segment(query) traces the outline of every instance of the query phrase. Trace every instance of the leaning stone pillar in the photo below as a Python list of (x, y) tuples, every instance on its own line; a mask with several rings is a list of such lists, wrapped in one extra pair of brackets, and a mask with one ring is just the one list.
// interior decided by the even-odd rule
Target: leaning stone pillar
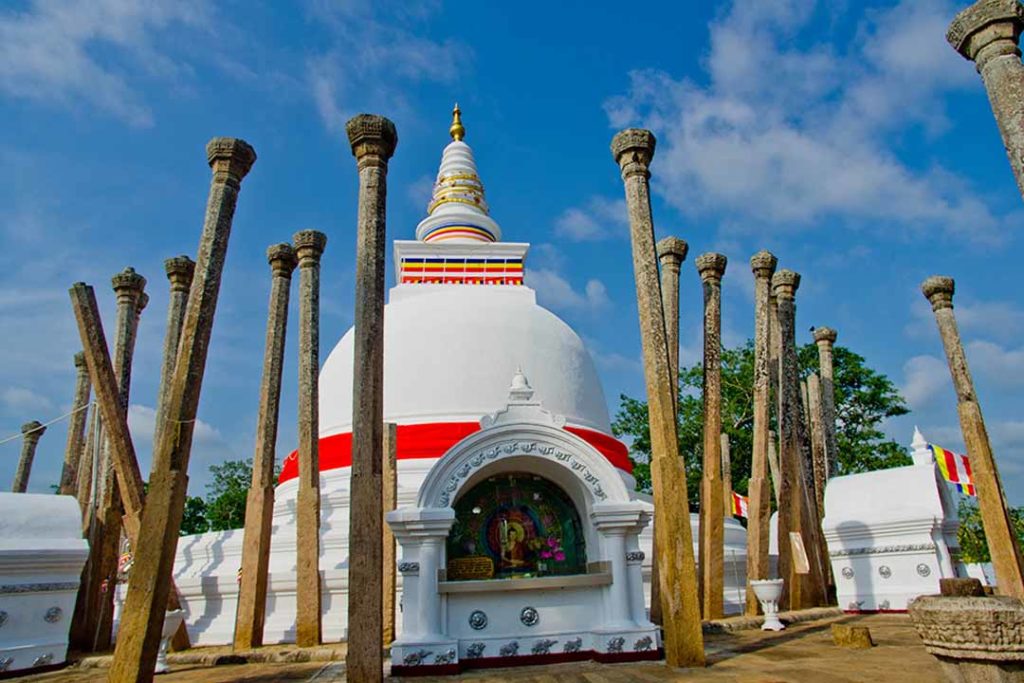
[[(93, 651), (107, 651), (112, 643), (114, 596), (121, 545), (123, 508), (114, 459), (116, 455), (108, 434), (104, 441), (100, 465), (98, 506), (101, 528), (96, 547), (90, 546), (90, 556), (95, 562), (96, 571), (91, 576), (95, 583), (90, 588), (95, 599), (94, 628)], [(120, 408), (127, 414), (129, 403), (132, 363), (140, 312), (145, 294), (146, 279), (129, 266), (111, 279), (117, 302), (116, 335), (112, 362), (117, 381)]]
[(383, 675), (382, 642), (382, 548), (383, 370), (385, 273), (386, 185), (388, 162), (397, 144), (397, 133), (392, 122), (381, 116), (362, 114), (348, 120), (346, 130), (359, 173), (359, 201), (357, 230), (353, 416), (349, 553), (348, 649), (346, 661), (348, 675), (352, 680), (367, 681), (381, 680)]
[(819, 327), (814, 330), (813, 335), (819, 354), (821, 412), (822, 416), (823, 440), (825, 451), (825, 476), (826, 480), (838, 474), (838, 447), (836, 433), (836, 417), (833, 348), (838, 335), (834, 329), (826, 327)]
[(824, 517), (823, 501), (826, 483), (829, 477), (826, 453), (825, 430), (824, 417), (822, 403), (822, 386), (816, 373), (810, 373), (805, 381), (807, 389), (807, 418), (809, 426), (813, 467), (814, 488), (816, 504), (819, 519)]
[(948, 29), (947, 40), (963, 57), (974, 62), (984, 84), (1020, 192), (1024, 195), (1024, 68), (1018, 43), (1024, 23), (1024, 8), (1018, 0), (980, 0), (956, 16)]
[(284, 242), (270, 247), (267, 254), (272, 274), (255, 448), (251, 486), (247, 495), (245, 524), (234, 641), (235, 649), (249, 649), (262, 646), (266, 606), (274, 497), (274, 471), (282, 376), (291, 278), (297, 262), (293, 248)]
[(84, 353), (80, 352), (74, 355), (74, 363), (77, 371), (74, 397), (72, 407), (72, 414), (69, 419), (68, 434), (66, 445), (64, 462), (58, 492), (62, 495), (77, 495), (78, 475), (78, 470), (85, 444), (85, 432), (90, 392), (91, 387), (85, 360)]
[(155, 447), (143, 522), (146, 532), (136, 550), (109, 680), (128, 681), (150, 680), (153, 674), (171, 582), (171, 577), (187, 487), (187, 473), (196, 416), (220, 284), (235, 207), (242, 180), (256, 159), (255, 151), (244, 141), (231, 138), (214, 138), (207, 146), (207, 157), (213, 173), (194, 277), (186, 310), (160, 441)]
[(800, 609), (822, 604), (826, 594), (821, 552), (821, 534), (811, 493), (812, 480), (807, 469), (810, 454), (805, 452), (805, 429), (799, 395), (799, 370), (796, 352), (795, 331), (795, 293), (800, 283), (800, 275), (790, 270), (780, 270), (773, 276), (773, 289), (778, 302), (779, 328), (781, 344), (780, 385), (781, 408), (780, 433), (782, 478), (779, 495), (778, 537), (779, 541), (779, 576), (786, 581), (782, 601), (791, 609)]
[[(167, 395), (174, 369), (186, 305), (196, 265), (188, 256), (182, 255), (164, 260), (165, 272), (170, 284), (170, 289), (166, 325), (163, 346), (160, 380), (157, 403), (157, 418), (155, 428), (159, 429), (162, 423), (168, 400)], [(158, 442), (159, 435), (154, 433), (154, 444)]]
[(297, 561), (296, 568), (297, 596), (296, 644), (303, 648), (318, 645), (322, 641), (320, 559), (320, 501), (318, 385), (319, 364), (320, 258), (328, 241), (326, 235), (313, 229), (294, 234), (293, 245), (299, 269), (299, 367), (298, 424), (298, 462), (299, 476), (296, 506)]
[[(769, 300), (769, 324), (770, 374), (771, 392), (774, 397), (774, 402), (776, 425), (781, 421), (782, 409), (780, 385), (781, 364), (781, 340), (778, 301), (773, 292)], [(775, 450), (781, 450), (777, 441)]]
[[(768, 484), (769, 452), (773, 438), (770, 431), (770, 358), (771, 354), (769, 328), (771, 279), (777, 265), (777, 258), (769, 252), (762, 250), (753, 256), (750, 261), (754, 277), (754, 302), (755, 314), (753, 388), (753, 436), (751, 474), (748, 485), (747, 578), (753, 580), (769, 578), (769, 522), (771, 511), (770, 494)], [(752, 589), (746, 590), (746, 614), (753, 616), (758, 613), (759, 603)]]
[(953, 310), (954, 280), (948, 277), (932, 276), (922, 284), (922, 291), (932, 305), (947, 358), (958, 403), (958, 412), (964, 441), (971, 464), (973, 480), (976, 487), (983, 524), (996, 576), (997, 590), (1004, 595), (1024, 600), (1024, 560), (1009, 514), (1004, 492), (962, 344)]
[(622, 175), (629, 217), (648, 402), (652, 452), (651, 471), (655, 510), (655, 531), (660, 551), (654, 559), (659, 565), (660, 591), (666, 660), (670, 666), (703, 666), (705, 662), (698, 597), (698, 588), (693, 553), (686, 479), (678, 448), (674, 393), (666, 336), (666, 328), (657, 269), (649, 189), (649, 166), (655, 150), (655, 137), (649, 130), (627, 129), (613, 137), (611, 149)]
[(22, 450), (11, 490), (16, 493), (22, 493), (26, 492), (36, 449), (40, 438), (47, 428), (37, 421), (32, 421), (22, 425), (21, 430), (23, 437)]
[(707, 253), (697, 257), (695, 263), (703, 284), (704, 299), (703, 390), (703, 471), (701, 488), (700, 519), (699, 570), (702, 602), (702, 615), (705, 620), (721, 618), (724, 614), (724, 529), (721, 466), (721, 281), (728, 260), (724, 254)]
[[(673, 400), (678, 401), (679, 351), (679, 317), (680, 313), (679, 292), (679, 278), (681, 266), (688, 252), (688, 244), (680, 238), (670, 236), (659, 241), (655, 247), (660, 264), (662, 304), (666, 323), (666, 335), (669, 357), (670, 373), (675, 389)], [(658, 562), (652, 560), (650, 618), (653, 623), (661, 625), (662, 619)], [(654, 534), (652, 554), (655, 559), (658, 555), (657, 534)]]
[(382, 637), (384, 646), (389, 647), (395, 638), (396, 632), (395, 622), (397, 550), (395, 537), (390, 527), (386, 522), (386, 514), (397, 508), (397, 423), (387, 422), (384, 426), (384, 454), (382, 476), (382, 509), (384, 516), (382, 540), (383, 544), (382, 563), (383, 591), (383, 620)]

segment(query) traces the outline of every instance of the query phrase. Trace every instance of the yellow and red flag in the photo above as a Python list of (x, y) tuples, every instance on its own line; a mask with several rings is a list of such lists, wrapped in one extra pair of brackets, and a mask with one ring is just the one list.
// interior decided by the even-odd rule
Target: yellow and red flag
[(748, 518), (748, 498), (733, 491), (731, 495), (731, 508), (733, 516), (739, 516), (744, 518)]
[(955, 484), (962, 494), (970, 496), (976, 496), (976, 491), (973, 481), (970, 463), (968, 456), (955, 453), (933, 444), (929, 444), (939, 468), (945, 480)]

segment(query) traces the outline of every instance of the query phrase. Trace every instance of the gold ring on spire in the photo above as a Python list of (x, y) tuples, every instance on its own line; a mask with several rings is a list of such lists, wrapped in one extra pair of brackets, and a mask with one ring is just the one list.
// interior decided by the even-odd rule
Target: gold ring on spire
[(461, 121), (461, 111), (457, 103), (456, 103), (453, 110), (453, 120), (449, 130), (450, 135), (454, 141), (462, 141), (465, 135), (465, 129)]

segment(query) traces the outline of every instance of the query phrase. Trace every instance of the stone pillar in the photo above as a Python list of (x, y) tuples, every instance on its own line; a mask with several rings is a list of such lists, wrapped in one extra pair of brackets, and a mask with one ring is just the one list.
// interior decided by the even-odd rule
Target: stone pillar
[(271, 284), (254, 458), (253, 462), (252, 483), (247, 495), (245, 525), (234, 641), (234, 649), (248, 649), (262, 646), (266, 606), (274, 497), (274, 472), (283, 365), (291, 279), (297, 260), (292, 247), (285, 243), (270, 246), (266, 254), (271, 268)]
[[(389, 525), (384, 522), (382, 535), (383, 619), (382, 638), (385, 648), (395, 639), (396, 570), (397, 558), (395, 537)], [(397, 424), (389, 422), (384, 425), (384, 444), (383, 448), (384, 456), (382, 474), (382, 509), (385, 516), (397, 507)]]
[[(170, 290), (165, 333), (163, 345), (161, 371), (157, 403), (157, 417), (155, 427), (158, 430), (164, 421), (168, 400), (167, 396), (174, 370), (186, 305), (196, 265), (188, 256), (182, 255), (164, 260), (165, 272), (170, 284)], [(154, 444), (158, 442), (160, 436), (154, 432)]]
[[(96, 547), (90, 546), (90, 557), (95, 563), (96, 570), (92, 578), (96, 583), (90, 588), (97, 597), (93, 651), (105, 651), (111, 648), (113, 632), (114, 590), (121, 547), (122, 518), (128, 505), (122, 506), (122, 493), (117, 476), (117, 469), (114, 459), (119, 456), (107, 430), (100, 460), (98, 508), (101, 524)], [(117, 383), (119, 408), (127, 415), (130, 393), (132, 363), (140, 312), (144, 302), (146, 279), (128, 267), (112, 278), (112, 285), (117, 301), (115, 343), (112, 360), (113, 368)]]
[(817, 374), (811, 372), (805, 381), (808, 395), (807, 412), (810, 430), (815, 497), (819, 520), (824, 517), (824, 496), (825, 488), (828, 478), (828, 465), (826, 457), (825, 430), (822, 402), (822, 388)]
[(383, 342), (386, 236), (386, 180), (389, 160), (397, 144), (397, 133), (392, 122), (380, 116), (362, 114), (348, 120), (346, 130), (359, 173), (359, 202), (357, 232), (353, 418), (349, 549), (359, 549), (349, 553), (349, 586), (348, 623), (361, 625), (357, 630), (349, 629), (346, 662), (348, 675), (352, 680), (367, 681), (381, 680), (383, 675), (381, 549), (382, 528), (383, 390)]
[(733, 490), (731, 464), (731, 447), (728, 434), (723, 431), (720, 436), (720, 441), (722, 477), (723, 514), (725, 519), (732, 518), (732, 494)]
[(1020, 192), (1024, 195), (1024, 69), (1018, 44), (1024, 22), (1024, 9), (1018, 0), (980, 0), (956, 16), (948, 29), (947, 40), (963, 57), (975, 63), (984, 84)]
[(84, 411), (89, 413), (82, 458), (80, 459), (77, 474), (76, 494), (83, 516), (83, 529), (87, 537), (94, 507), (93, 494), (93, 477), (96, 455), (99, 449), (95, 446), (100, 439), (101, 421), (95, 406), (88, 411)]
[(26, 491), (38, 441), (47, 428), (37, 421), (32, 421), (22, 425), (21, 430), (23, 437), (23, 441), (21, 454), (11, 490), (16, 493), (25, 493)]
[(778, 504), (782, 475), (781, 465), (780, 465), (776, 446), (777, 442), (776, 432), (773, 430), (769, 432), (768, 453), (768, 460), (772, 481), (772, 489), (774, 493), (776, 502)]
[[(795, 332), (795, 293), (800, 283), (800, 275), (790, 270), (780, 270), (773, 277), (773, 290), (778, 302), (781, 355), (780, 392), (781, 402), (780, 439), (781, 446), (780, 463), (782, 474), (779, 495), (779, 576), (786, 581), (782, 601), (790, 609), (800, 609), (823, 604), (826, 595), (821, 550), (821, 531), (816, 519), (809, 474), (805, 468), (810, 456), (804, 453), (804, 429), (799, 394), (799, 370), (796, 351)], [(806, 566), (795, 550), (794, 543), (801, 544), (807, 559)]]
[(660, 591), (666, 660), (669, 666), (703, 666), (705, 662), (698, 598), (696, 568), (693, 555), (686, 480), (678, 446), (674, 394), (666, 336), (666, 329), (657, 268), (649, 189), (649, 166), (655, 150), (655, 137), (649, 130), (628, 129), (616, 134), (610, 147), (622, 174), (629, 217), (649, 413), (652, 451), (651, 470), (655, 510), (655, 533), (660, 551), (655, 559), (659, 564)]
[[(770, 431), (770, 381), (772, 374), (770, 370), (770, 299), (771, 279), (777, 265), (777, 257), (763, 249), (750, 259), (754, 280), (755, 330), (754, 335), (753, 402), (753, 435), (751, 473), (748, 485), (747, 567), (747, 580), (769, 579), (769, 524), (771, 508), (767, 475), (770, 462), (769, 454), (774, 438)], [(752, 616), (758, 614), (759, 603), (752, 589), (747, 588), (745, 613)], [(777, 480), (778, 475), (773, 468), (772, 475)]]
[[(777, 298), (772, 294), (769, 300), (769, 325), (770, 373), (771, 390), (774, 397), (774, 402), (776, 425), (781, 421), (782, 407), (780, 386), (781, 360), (782, 345), (781, 341), (778, 302)], [(781, 450), (778, 441), (776, 443), (777, 450)], [(776, 435), (781, 438), (781, 434)]]
[[(679, 291), (679, 278), (681, 266), (688, 252), (688, 244), (680, 238), (670, 236), (659, 241), (656, 246), (656, 252), (660, 263), (661, 289), (662, 305), (666, 323), (666, 337), (668, 349), (670, 369), (670, 376), (673, 380), (675, 408), (678, 413), (679, 341), (679, 318), (680, 314)], [(650, 619), (656, 624), (662, 624), (659, 569), (657, 561), (652, 561)], [(657, 536), (655, 532), (652, 547), (653, 558), (658, 556)]]
[(77, 495), (78, 471), (85, 444), (85, 432), (91, 386), (86, 365), (84, 353), (80, 352), (74, 355), (74, 364), (77, 370), (75, 389), (72, 407), (72, 413), (69, 419), (68, 432), (64, 462), (58, 492), (62, 495)]
[(214, 138), (207, 146), (207, 159), (213, 171), (203, 230), (198, 249), (194, 280), (189, 294), (174, 372), (167, 395), (167, 408), (160, 440), (155, 446), (143, 523), (147, 531), (138, 546), (120, 624), (118, 638), (109, 680), (128, 681), (150, 680), (153, 674), (171, 582), (171, 576), (187, 488), (187, 473), (196, 416), (220, 284), (236, 203), (242, 180), (256, 159), (255, 151), (244, 141), (231, 138)]
[(962, 433), (971, 465), (973, 480), (976, 487), (982, 520), (996, 576), (998, 593), (1024, 600), (1024, 560), (1008, 512), (1008, 507), (989, 439), (961, 341), (953, 309), (954, 280), (948, 277), (932, 276), (922, 284), (922, 291), (932, 305), (947, 358), (958, 403), (958, 411)]
[(327, 243), (327, 236), (315, 230), (306, 230), (294, 234), (293, 244), (299, 267), (299, 382), (298, 405), (298, 461), (299, 477), (296, 506), (297, 562), (297, 607), (296, 642), (301, 648), (320, 644), (322, 638), (321, 619), (320, 540), (320, 503), (318, 383), (319, 365), (320, 258)]
[(701, 489), (699, 574), (701, 583), (702, 615), (705, 620), (724, 617), (723, 595), (724, 585), (724, 529), (721, 469), (721, 281), (728, 260), (724, 254), (707, 253), (698, 257), (695, 262), (703, 284), (704, 299), (703, 390), (703, 472)]
[(826, 327), (814, 328), (813, 336), (819, 352), (821, 420), (824, 449), (825, 469), (824, 475), (826, 480), (838, 474), (838, 449), (836, 433), (836, 418), (835, 395), (833, 349), (838, 334), (834, 329)]

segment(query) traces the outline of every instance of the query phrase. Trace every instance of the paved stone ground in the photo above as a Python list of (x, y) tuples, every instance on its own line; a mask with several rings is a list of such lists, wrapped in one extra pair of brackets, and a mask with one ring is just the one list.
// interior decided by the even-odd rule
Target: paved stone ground
[[(758, 683), (933, 683), (943, 681), (937, 662), (924, 650), (905, 615), (872, 615), (813, 621), (794, 625), (779, 634), (753, 630), (707, 635), (709, 667), (701, 670), (674, 670), (658, 663), (605, 665), (587, 662), (560, 665), (471, 671), (456, 677), (432, 677), (402, 680), (425, 683), (446, 683), (451, 680), (479, 683), (497, 683), (508, 681), (523, 683), (615, 683), (677, 681), (700, 681)], [(345, 680), (343, 663), (308, 663), (228, 665), (209, 668), (181, 666), (156, 680), (160, 683), (268, 683), (272, 681), (304, 681), (312, 683), (338, 683)], [(870, 650), (852, 650), (837, 648), (831, 641), (830, 624), (838, 622), (869, 627), (877, 646)], [(106, 680), (105, 670), (72, 668), (63, 671), (19, 678), (27, 683), (80, 683)]]

